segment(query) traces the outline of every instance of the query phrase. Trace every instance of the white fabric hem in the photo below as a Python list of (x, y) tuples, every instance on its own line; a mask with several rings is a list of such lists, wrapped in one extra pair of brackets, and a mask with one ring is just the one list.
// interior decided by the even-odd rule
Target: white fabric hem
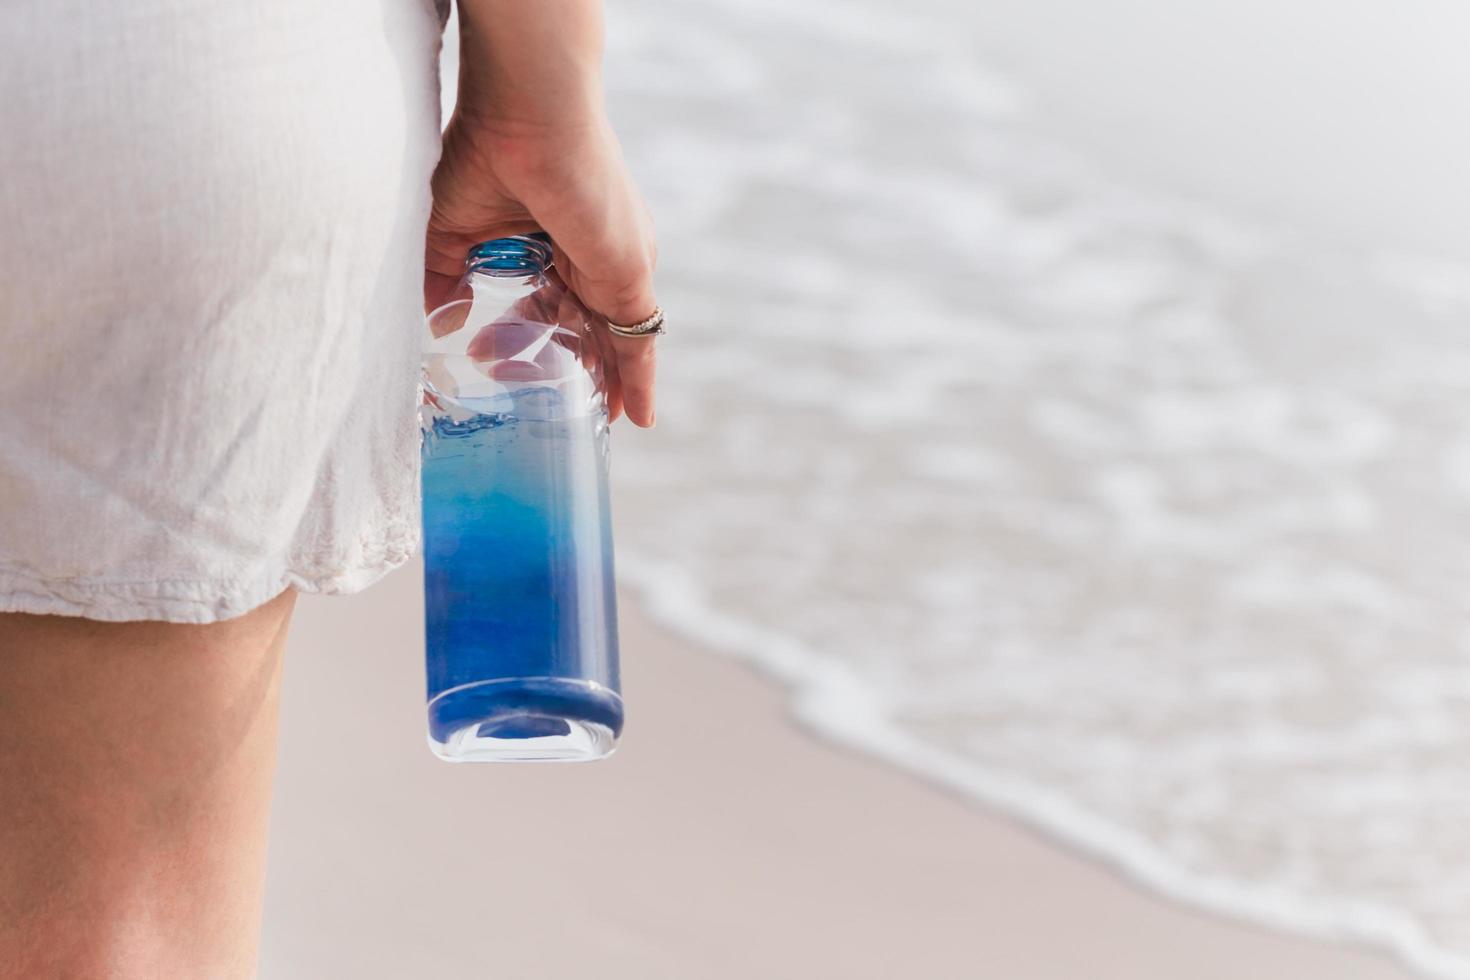
[(416, 537), (378, 559), (329, 575), (302, 574), (294, 562), (244, 578), (122, 582), (83, 578), (49, 579), (18, 570), (0, 568), (0, 612), (69, 616), (109, 622), (148, 621), (195, 624), (207, 624), (236, 618), (266, 603), (290, 587), (311, 594), (349, 594), (362, 591), (408, 561), (417, 552), (418, 542)]

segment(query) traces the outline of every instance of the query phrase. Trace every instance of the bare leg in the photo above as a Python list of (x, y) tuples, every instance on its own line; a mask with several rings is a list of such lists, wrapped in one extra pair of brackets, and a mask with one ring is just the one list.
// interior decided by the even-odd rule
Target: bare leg
[(267, 821), (274, 766), (281, 653), (296, 593), (290, 590), (243, 617), (205, 627), (148, 622), (112, 624), (62, 617), (0, 614), (0, 977), (11, 978), (246, 978), (254, 974), (260, 925)]

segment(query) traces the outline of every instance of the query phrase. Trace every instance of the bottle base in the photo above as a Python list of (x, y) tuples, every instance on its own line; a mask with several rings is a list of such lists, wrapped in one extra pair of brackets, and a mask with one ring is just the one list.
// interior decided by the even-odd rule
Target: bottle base
[(509, 737), (485, 733), (486, 725), (472, 725), (454, 732), (444, 743), (436, 742), (431, 735), (427, 742), (435, 755), (447, 762), (568, 762), (591, 761), (607, 757), (615, 750), (617, 740), (610, 729), (600, 724), (540, 716), (524, 716), (523, 722), (546, 728), (560, 727), (559, 733), (528, 737), (524, 736)]
[(454, 689), (430, 701), (428, 745), (437, 757), (448, 762), (560, 762), (591, 761), (608, 756), (615, 750), (622, 723), (622, 701), (616, 693), (593, 683), (549, 678), (483, 682)]

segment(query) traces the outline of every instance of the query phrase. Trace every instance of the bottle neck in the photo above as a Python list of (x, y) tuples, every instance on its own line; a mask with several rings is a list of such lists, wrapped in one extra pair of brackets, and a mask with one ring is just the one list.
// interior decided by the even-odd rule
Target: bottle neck
[(510, 236), (480, 243), (472, 248), (467, 257), (467, 269), (475, 278), (512, 279), (542, 278), (551, 267), (553, 260), (552, 250), (546, 242), (527, 236)]

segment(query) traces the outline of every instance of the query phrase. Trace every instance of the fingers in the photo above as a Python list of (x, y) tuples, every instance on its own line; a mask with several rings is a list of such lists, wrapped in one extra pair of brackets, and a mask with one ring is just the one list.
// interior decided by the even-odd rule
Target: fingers
[(606, 372), (607, 382), (607, 395), (609, 422), (614, 422), (623, 414), (623, 406), (621, 380), (617, 372), (615, 359), (608, 359)]
[(579, 294), (587, 306), (613, 323), (634, 324), (653, 314), (657, 304), (652, 279), (652, 266), (639, 263), (631, 263), (619, 272), (608, 273), (611, 278), (599, 282), (584, 275), (583, 289)]
[[(591, 273), (573, 260), (569, 262), (569, 283), (588, 308), (605, 320), (624, 325), (638, 323), (653, 314), (657, 306), (653, 282), (655, 255), (652, 234), (645, 228), (628, 244), (604, 254)], [(655, 425), (656, 338), (652, 336), (624, 337), (601, 330), (606, 335), (614, 357), (618, 396), (623, 411), (634, 424), (646, 428)]]
[(639, 230), (632, 241), (617, 244), (605, 243), (605, 251), (597, 253), (593, 262), (580, 261), (553, 235), (554, 262), (567, 283), (585, 306), (597, 314), (615, 323), (625, 324), (636, 323), (652, 314), (657, 304), (653, 282), (655, 251), (652, 239)]
[(621, 390), (622, 407), (631, 421), (642, 427), (652, 427), (655, 423), (655, 403), (656, 343), (653, 337), (624, 338), (615, 335), (611, 338), (616, 357), (616, 368)]
[[(593, 314), (593, 318), (621, 324), (637, 323), (651, 315), (657, 307), (652, 281), (653, 265), (653, 247), (651, 236), (637, 251), (642, 258), (629, 259), (625, 265), (599, 266), (602, 278), (595, 278), (573, 260), (558, 242), (554, 242), (555, 259), (564, 279), (579, 299)], [(599, 346), (608, 357), (609, 403), (610, 417), (615, 420), (621, 410), (639, 427), (652, 427), (655, 422), (656, 339), (652, 336), (630, 338), (616, 335), (599, 325), (597, 332)]]
[(649, 212), (624, 165), (615, 143), (610, 141), (597, 153), (601, 164), (590, 172), (601, 176), (578, 186), (564, 198), (532, 210), (556, 245), (558, 263), (573, 290), (590, 309), (615, 323), (634, 323), (652, 314), (656, 304), (653, 279), (657, 258), (656, 238)]

